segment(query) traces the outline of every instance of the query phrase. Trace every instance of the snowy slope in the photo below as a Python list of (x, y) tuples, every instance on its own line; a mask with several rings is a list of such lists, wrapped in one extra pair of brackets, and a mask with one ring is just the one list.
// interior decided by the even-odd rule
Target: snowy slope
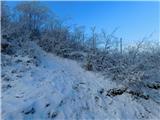
[(34, 53), (39, 61), (37, 66), (34, 64), (33, 59), (28, 56), (23, 57), (19, 55), (17, 56), (13, 56), (3, 55), (2, 63), (7, 65), (2, 67), (2, 118), (6, 120), (19, 120), (23, 119), (26, 120), (35, 119), (33, 120), (54, 119), (61, 120), (66, 119), (70, 120), (81, 119), (94, 119), (98, 120), (109, 119), (122, 119), (120, 120), (127, 119), (131, 120), (140, 119), (156, 119), (160, 118), (159, 114), (160, 110), (160, 105), (150, 99), (148, 100), (140, 99), (135, 101), (129, 94), (125, 93), (114, 97), (110, 97), (105, 95), (100, 92), (103, 88), (106, 91), (112, 88), (116, 88), (118, 86), (109, 79), (105, 79), (98, 74), (86, 71), (76, 62), (74, 61), (60, 58), (51, 54), (46, 53), (40, 48), (36, 45), (32, 43), (32, 48), (35, 48), (35, 53)]

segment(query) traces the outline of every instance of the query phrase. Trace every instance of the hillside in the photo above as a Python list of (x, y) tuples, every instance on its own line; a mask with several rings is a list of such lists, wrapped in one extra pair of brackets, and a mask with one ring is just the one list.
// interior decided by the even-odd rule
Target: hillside
[[(2, 118), (6, 120), (18, 120), (25, 119), (23, 120), (34, 119), (55, 119), (59, 120), (66, 119), (72, 120), (79, 119), (94, 119), (98, 120), (107, 119), (134, 119), (132, 120), (141, 119), (151, 119), (158, 120), (159, 117), (160, 107), (159, 103), (154, 101), (151, 99), (146, 99), (145, 96), (137, 99), (127, 92), (127, 90), (122, 91), (125, 86), (119, 86), (108, 78), (101, 77), (102, 75), (84, 70), (79, 63), (68, 59), (64, 59), (45, 52), (39, 47), (36, 44), (32, 43), (30, 48), (34, 48), (33, 58), (28, 55), (15, 55), (11, 56), (2, 54)], [(114, 89), (116, 94), (113, 94)], [(120, 88), (120, 90), (116, 90), (115, 89)]]

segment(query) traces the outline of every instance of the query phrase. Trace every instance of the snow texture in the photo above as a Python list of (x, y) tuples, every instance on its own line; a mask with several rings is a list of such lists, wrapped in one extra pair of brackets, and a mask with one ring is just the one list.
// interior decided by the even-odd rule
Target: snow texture
[(2, 68), (2, 118), (6, 120), (32, 120), (30, 119), (39, 120), (44, 120), (48, 119), (63, 120), (63, 119), (68, 120), (91, 120), (89, 119), (102, 120), (106, 119), (111, 120), (113, 119), (120, 120), (152, 119), (156, 120), (160, 119), (160, 103), (155, 102), (151, 99), (146, 100), (144, 99), (135, 99), (129, 94), (125, 93), (113, 97), (111, 96), (107, 96), (104, 91), (107, 91), (113, 88), (122, 87), (117, 85), (108, 78), (103, 77), (97, 73), (90, 72), (83, 69), (77, 62), (70, 60), (61, 58), (45, 52), (39, 47), (35, 44), (32, 44), (32, 48), (36, 49), (34, 53), (39, 61), (39, 65), (35, 65), (32, 61), (34, 59), (28, 56), (23, 57), (19, 55), (16, 56), (2, 55), (2, 62), (6, 64)]

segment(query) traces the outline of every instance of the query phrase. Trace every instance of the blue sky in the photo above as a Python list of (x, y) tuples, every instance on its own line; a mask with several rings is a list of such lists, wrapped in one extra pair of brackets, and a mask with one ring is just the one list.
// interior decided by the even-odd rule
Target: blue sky
[[(89, 32), (90, 27), (95, 26), (97, 27), (97, 31), (98, 31), (102, 28), (106, 30), (108, 33), (112, 31), (115, 27), (119, 27), (117, 34), (116, 32), (117, 37), (121, 37), (124, 39), (125, 43), (129, 43), (140, 40), (145, 36), (147, 36), (153, 32), (153, 36), (154, 37), (150, 38), (158, 41), (160, 32), (159, 28), (160, 14), (160, 2), (137, 2), (135, 1), (131, 2), (127, 1), (121, 2), (116, 1), (108, 2), (100, 2), (96, 1), (92, 2), (83, 1), (77, 2), (73, 1), (67, 2), (62, 2), (50, 1), (48, 2), (44, 2), (45, 6), (46, 5), (54, 11), (60, 18), (64, 19), (64, 20), (69, 18), (69, 23), (72, 25), (76, 24), (79, 25), (85, 26), (87, 32)], [(14, 5), (13, 1), (10, 5)]]

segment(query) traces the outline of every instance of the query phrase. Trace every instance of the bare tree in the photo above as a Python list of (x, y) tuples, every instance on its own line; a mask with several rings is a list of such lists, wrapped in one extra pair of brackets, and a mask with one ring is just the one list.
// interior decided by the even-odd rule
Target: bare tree
[(123, 48), (122, 49), (123, 45), (122, 47), (123, 42), (122, 44), (122, 38), (120, 38), (120, 52), (122, 56)]
[(102, 39), (104, 40), (105, 48), (104, 46), (104, 51), (110, 51), (108, 50), (112, 48), (110, 47), (113, 47), (113, 43), (116, 44), (115, 48), (119, 47), (118, 46), (118, 42), (117, 40), (118, 38), (114, 36), (116, 35), (114, 35), (118, 29), (118, 27), (117, 27), (109, 34), (107, 34), (105, 30), (102, 29), (101, 31), (102, 35)]
[(109, 50), (111, 46), (110, 42), (111, 42), (108, 35), (106, 33), (103, 29), (101, 30), (102, 34), (102, 39), (104, 39), (104, 42), (105, 46), (104, 47), (104, 51), (108, 51)]
[(78, 45), (77, 48), (78, 50), (78, 46), (84, 46), (84, 43), (85, 39), (84, 41), (85, 37), (85, 28), (82, 26), (77, 26), (74, 28), (73, 37), (75, 38), (73, 38), (75, 42), (79, 43), (76, 45)]
[(40, 2), (33, 1), (31, 2), (22, 2), (17, 5), (16, 8), (19, 12), (19, 18), (20, 22), (23, 26), (23, 28), (25, 28), (29, 30), (29, 31), (34, 30), (38, 30), (42, 25), (43, 27), (43, 22), (46, 20), (47, 16), (48, 8), (44, 6), (41, 5)]
[(96, 52), (97, 42), (98, 36), (95, 31), (96, 29), (95, 25), (94, 27), (91, 27), (91, 33), (92, 35), (91, 39), (92, 43), (91, 47), (93, 51), (94, 54)]
[(2, 37), (7, 36), (9, 34), (11, 26), (11, 14), (8, 6), (3, 0), (1, 3), (1, 26), (2, 30), (1, 28), (2, 32), (1, 30), (2, 34)]

